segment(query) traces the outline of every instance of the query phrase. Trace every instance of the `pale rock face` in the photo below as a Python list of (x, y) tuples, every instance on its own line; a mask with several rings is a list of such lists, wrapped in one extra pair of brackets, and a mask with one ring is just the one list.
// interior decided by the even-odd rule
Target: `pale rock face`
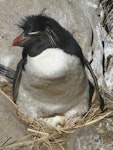
[[(28, 134), (27, 133), (26, 126), (23, 124), (22, 123), (19, 119), (17, 115), (17, 113), (14, 106), (9, 100), (9, 99), (2, 94), (0, 92), (0, 134), (1, 132), (0, 137), (0, 149), (7, 149), (11, 150), (10, 149), (14, 150), (18, 148), (19, 149), (21, 149), (21, 146), (19, 145), (15, 147), (15, 146), (11, 148), (4, 147), (7, 146), (9, 144), (14, 142), (14, 141), (19, 139), (20, 138), (21, 138)], [(29, 137), (22, 140), (24, 141), (22, 142), (27, 141), (32, 139)], [(4, 141), (8, 141), (6, 143), (6, 145), (3, 145)]]
[(107, 86), (107, 89), (108, 87), (109, 91), (113, 91), (113, 45), (112, 44), (113, 40), (111, 41), (110, 42), (110, 38), (109, 41), (105, 42), (104, 53), (105, 51), (104, 55), (105, 53), (105, 65), (104, 63), (105, 67), (105, 78)]
[(21, 111), (30, 116), (34, 118), (48, 117), (57, 114), (61, 115), (62, 114), (67, 118), (77, 114), (79, 115), (83, 115), (88, 110), (89, 102), (89, 88), (88, 81), (86, 75), (85, 70), (81, 64), (80, 59), (73, 55), (73, 56), (63, 52), (61, 49), (55, 48), (57, 49), (49, 48), (41, 53), (41, 54), (33, 58), (28, 56), (27, 58), (28, 62), (25, 67), (25, 72), (22, 73), (22, 78), (20, 83), (19, 92), (17, 100), (17, 103)]
[(66, 150), (87, 150), (85, 149), (89, 150), (93, 150), (102, 149), (99, 147), (103, 147), (101, 145), (101, 139), (99, 134), (93, 127), (89, 126), (85, 126), (83, 127), (82, 127), (77, 130), (73, 133), (68, 136), (67, 141)]

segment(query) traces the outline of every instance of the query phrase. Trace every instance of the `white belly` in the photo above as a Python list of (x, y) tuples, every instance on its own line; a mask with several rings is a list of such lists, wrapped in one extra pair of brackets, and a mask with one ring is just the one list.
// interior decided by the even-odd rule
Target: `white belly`
[(25, 67), (25, 72), (22, 73), (22, 77), (19, 89), (19, 95), (18, 93), (17, 103), (22, 111), (26, 114), (30, 116), (35, 118), (46, 117), (57, 114), (65, 114), (69, 117), (70, 115), (77, 114), (82, 114), (86, 112), (88, 108), (89, 94), (89, 89), (88, 82), (85, 71), (79, 60), (76, 56), (72, 56), (63, 52), (62, 50), (58, 49), (52, 49), (52, 48), (44, 51), (39, 55), (35, 57), (27, 57), (28, 62)]

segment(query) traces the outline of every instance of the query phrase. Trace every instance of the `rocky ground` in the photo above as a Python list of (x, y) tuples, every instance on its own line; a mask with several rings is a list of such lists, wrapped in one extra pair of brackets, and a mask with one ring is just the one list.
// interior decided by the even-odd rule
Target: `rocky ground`
[[(34, 14), (40, 14), (40, 13), (48, 15), (56, 19), (60, 24), (71, 32), (76, 39), (80, 45), (83, 51), (83, 53), (91, 64), (92, 67), (98, 79), (99, 86), (101, 91), (106, 91), (106, 93), (110, 93), (112, 97), (113, 84), (112, 81), (113, 81), (112, 77), (112, 59), (107, 63), (108, 58), (113, 55), (112, 48), (113, 50), (112, 44), (112, 40), (111, 36), (106, 32), (104, 27), (102, 27), (102, 22), (103, 12), (100, 7), (99, 0), (79, 0), (79, 4), (77, 0), (64, 0), (66, 1), (58, 0), (59, 1), (53, 0), (26, 0), (28, 1), (20, 0), (0, 0), (0, 22), (1, 20), (0, 27), (0, 64), (4, 64), (4, 65), (15, 69), (18, 62), (21, 56), (21, 49), (16, 47), (12, 48), (12, 40), (17, 36), (20, 31), (16, 25), (24, 16)], [(112, 114), (110, 116), (94, 124), (76, 129), (74, 133), (70, 134), (67, 138), (66, 145), (66, 150), (113, 150), (113, 119)], [(8, 142), (10, 143), (19, 137), (26, 136), (27, 132), (26, 127), (18, 118), (16, 114), (15, 108), (12, 103), (10, 103), (4, 95), (0, 93), (0, 149), (5, 150), (4, 144)], [(6, 81), (1, 75), (0, 81)], [(88, 74), (89, 78), (92, 80), (89, 73)], [(26, 138), (23, 140), (30, 140), (29, 138), (27, 139)], [(20, 148), (24, 150), (28, 150), (24, 148)], [(8, 150), (13, 149), (12, 147)]]

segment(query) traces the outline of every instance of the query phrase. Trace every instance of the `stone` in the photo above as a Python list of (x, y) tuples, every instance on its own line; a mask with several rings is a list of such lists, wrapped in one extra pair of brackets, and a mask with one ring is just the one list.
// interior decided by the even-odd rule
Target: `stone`
[[(15, 150), (15, 147), (14, 149), (12, 148), (8, 148), (4, 146), (6, 146), (10, 143), (14, 142), (15, 141), (20, 138), (24, 137), (24, 136), (28, 135), (26, 126), (20, 121), (18, 117), (14, 106), (4, 95), (0, 94), (0, 148), (1, 150), (1, 146), (4, 150)], [(26, 138), (19, 142), (22, 142), (27, 140), (31, 138)]]
[(100, 137), (98, 133), (95, 129), (90, 126), (85, 126), (83, 127), (82, 127), (76, 130), (75, 132), (68, 136), (67, 141), (67, 143), (66, 150), (87, 150), (85, 149), (90, 150), (97, 150), (100, 146)]

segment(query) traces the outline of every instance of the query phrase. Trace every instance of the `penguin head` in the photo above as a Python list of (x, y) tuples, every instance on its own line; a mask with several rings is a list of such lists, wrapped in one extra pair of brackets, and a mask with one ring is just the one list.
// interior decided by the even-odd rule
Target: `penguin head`
[(58, 23), (53, 19), (49, 17), (41, 15), (31, 15), (33, 16), (28, 16), (23, 19), (19, 25), (19, 26), (23, 31), (22, 33), (13, 40), (13, 46), (20, 46), (24, 48), (24, 51), (22, 51), (31, 57), (34, 57), (38, 55), (48, 48), (59, 48), (63, 50), (65, 52), (72, 55), (75, 55), (81, 59), (81, 61), (83, 61), (83, 57), (82, 52), (80, 47), (76, 41), (71, 34)]
[(24, 47), (24, 48), (29, 56), (33, 57), (39, 54), (45, 50), (45, 49), (54, 47), (58, 47), (57, 44), (58, 46), (59, 39), (54, 30), (52, 27), (55, 26), (57, 26), (57, 29), (60, 29), (60, 25), (54, 20), (48, 17), (39, 15), (37, 16), (29, 16), (24, 19), (22, 19), (22, 21), (19, 25), (19, 26), (23, 31), (22, 33), (13, 40), (13, 46), (19, 46)]

